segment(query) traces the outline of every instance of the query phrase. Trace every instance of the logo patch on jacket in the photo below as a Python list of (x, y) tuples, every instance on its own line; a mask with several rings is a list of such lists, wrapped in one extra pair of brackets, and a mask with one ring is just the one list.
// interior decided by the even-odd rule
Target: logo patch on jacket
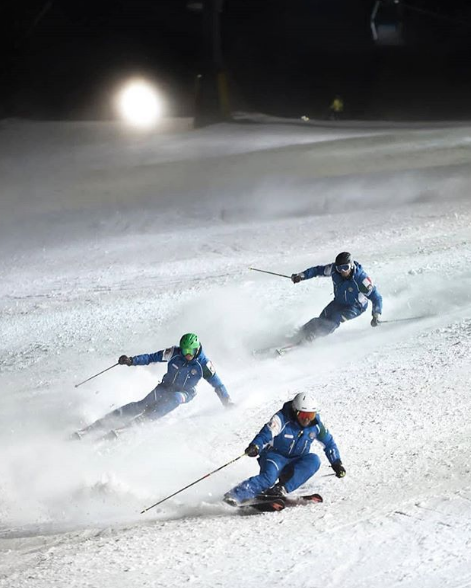
[(315, 432), (310, 432), (309, 434), (309, 438), (313, 440), (316, 439), (316, 435), (317, 436)]
[(272, 433), (273, 437), (277, 436), (281, 431), (282, 427), (282, 424), (278, 415), (274, 415), (271, 420), (267, 423), (269, 429)]
[(193, 368), (190, 373), (192, 374), (190, 375), (195, 375), (197, 374), (197, 370)]
[(210, 372), (213, 376), (216, 372), (216, 370), (214, 366), (211, 361), (208, 360), (206, 364), (206, 367)]
[(371, 292), (374, 286), (370, 278), (368, 277), (366, 277), (362, 282), (362, 286), (361, 290), (362, 292), (367, 294)]
[(165, 349), (163, 353), (163, 359), (168, 361), (173, 355), (174, 353), (174, 347), (170, 347), (170, 348)]

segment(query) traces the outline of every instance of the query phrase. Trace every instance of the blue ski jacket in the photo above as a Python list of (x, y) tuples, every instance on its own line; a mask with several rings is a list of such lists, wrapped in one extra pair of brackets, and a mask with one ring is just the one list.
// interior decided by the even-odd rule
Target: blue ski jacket
[(364, 310), (368, 303), (368, 299), (371, 300), (373, 306), (372, 310), (373, 314), (382, 314), (382, 298), (372, 281), (359, 263), (355, 261), (352, 275), (348, 279), (344, 279), (336, 269), (335, 263), (311, 267), (299, 274), (302, 280), (310, 279), (314, 277), (331, 277), (334, 287), (334, 300), (338, 303), (345, 306), (353, 306)]
[(134, 356), (132, 365), (148, 365), (155, 362), (168, 362), (167, 372), (163, 377), (162, 382), (164, 385), (171, 386), (174, 390), (185, 391), (195, 396), (196, 392), (195, 388), (202, 377), (214, 388), (219, 398), (224, 405), (229, 404), (230, 398), (227, 390), (218, 376), (212, 363), (206, 356), (202, 347), (192, 360), (187, 361), (179, 346), (172, 347), (149, 354), (143, 354)]
[(260, 452), (274, 451), (285, 457), (298, 457), (310, 452), (311, 443), (315, 440), (319, 441), (324, 447), (324, 453), (331, 464), (337, 461), (341, 460), (339, 451), (332, 435), (325, 427), (321, 421), (319, 414), (307, 427), (303, 427), (299, 424), (291, 400), (282, 407), (260, 431), (251, 442), (259, 448)]

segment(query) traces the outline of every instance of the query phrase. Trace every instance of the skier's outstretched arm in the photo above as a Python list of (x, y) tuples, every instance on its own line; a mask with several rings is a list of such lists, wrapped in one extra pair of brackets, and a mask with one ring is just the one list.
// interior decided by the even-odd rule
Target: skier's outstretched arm
[(133, 362), (129, 365), (137, 366), (138, 365), (149, 365), (150, 363), (161, 362), (168, 362), (174, 354), (175, 350), (175, 346), (170, 348), (165, 349), (149, 354), (145, 354), (137, 355), (131, 358)]
[(333, 264), (329, 264), (327, 265), (321, 265), (308, 268), (302, 272), (296, 274), (292, 274), (291, 279), (293, 283), (297, 283), (304, 280), (310, 279), (314, 277), (331, 277), (333, 270)]

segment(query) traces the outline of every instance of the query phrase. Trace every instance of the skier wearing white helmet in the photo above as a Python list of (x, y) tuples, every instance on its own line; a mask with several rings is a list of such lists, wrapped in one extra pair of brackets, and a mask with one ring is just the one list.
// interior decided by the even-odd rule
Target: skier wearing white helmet
[(309, 450), (315, 438), (324, 445), (324, 452), (337, 477), (341, 478), (345, 476), (346, 472), (342, 464), (339, 451), (333, 437), (323, 424), (318, 413), (319, 409), (317, 403), (309, 394), (300, 393), (282, 407), (260, 431), (246, 448), (245, 453), (250, 457), (258, 457), (260, 473), (242, 482), (225, 494), (224, 501), (233, 506), (237, 506), (258, 496), (283, 496), (297, 489), (316, 473), (320, 466), (320, 458)]

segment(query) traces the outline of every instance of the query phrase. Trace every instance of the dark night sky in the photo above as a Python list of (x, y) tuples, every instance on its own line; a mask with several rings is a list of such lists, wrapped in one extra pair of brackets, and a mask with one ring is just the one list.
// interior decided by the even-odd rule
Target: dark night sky
[[(221, 18), (224, 60), (229, 76), (234, 107), (287, 116), (320, 116), (335, 93), (343, 94), (350, 116), (362, 118), (471, 118), (471, 3), (467, 0), (403, 0), (401, 7), (385, 7), (379, 12), (378, 24), (400, 18), (403, 42), (402, 46), (379, 46), (373, 41), (369, 22), (374, 0), (226, 0)], [(201, 14), (189, 11), (184, 0), (5, 0), (1, 8), (1, 46), (2, 50), (0, 116), (24, 116), (52, 118), (98, 118), (108, 116), (108, 94), (113, 85), (128, 74), (139, 72), (152, 76), (170, 98), (175, 115), (192, 115), (194, 76), (203, 69), (206, 57)]]

